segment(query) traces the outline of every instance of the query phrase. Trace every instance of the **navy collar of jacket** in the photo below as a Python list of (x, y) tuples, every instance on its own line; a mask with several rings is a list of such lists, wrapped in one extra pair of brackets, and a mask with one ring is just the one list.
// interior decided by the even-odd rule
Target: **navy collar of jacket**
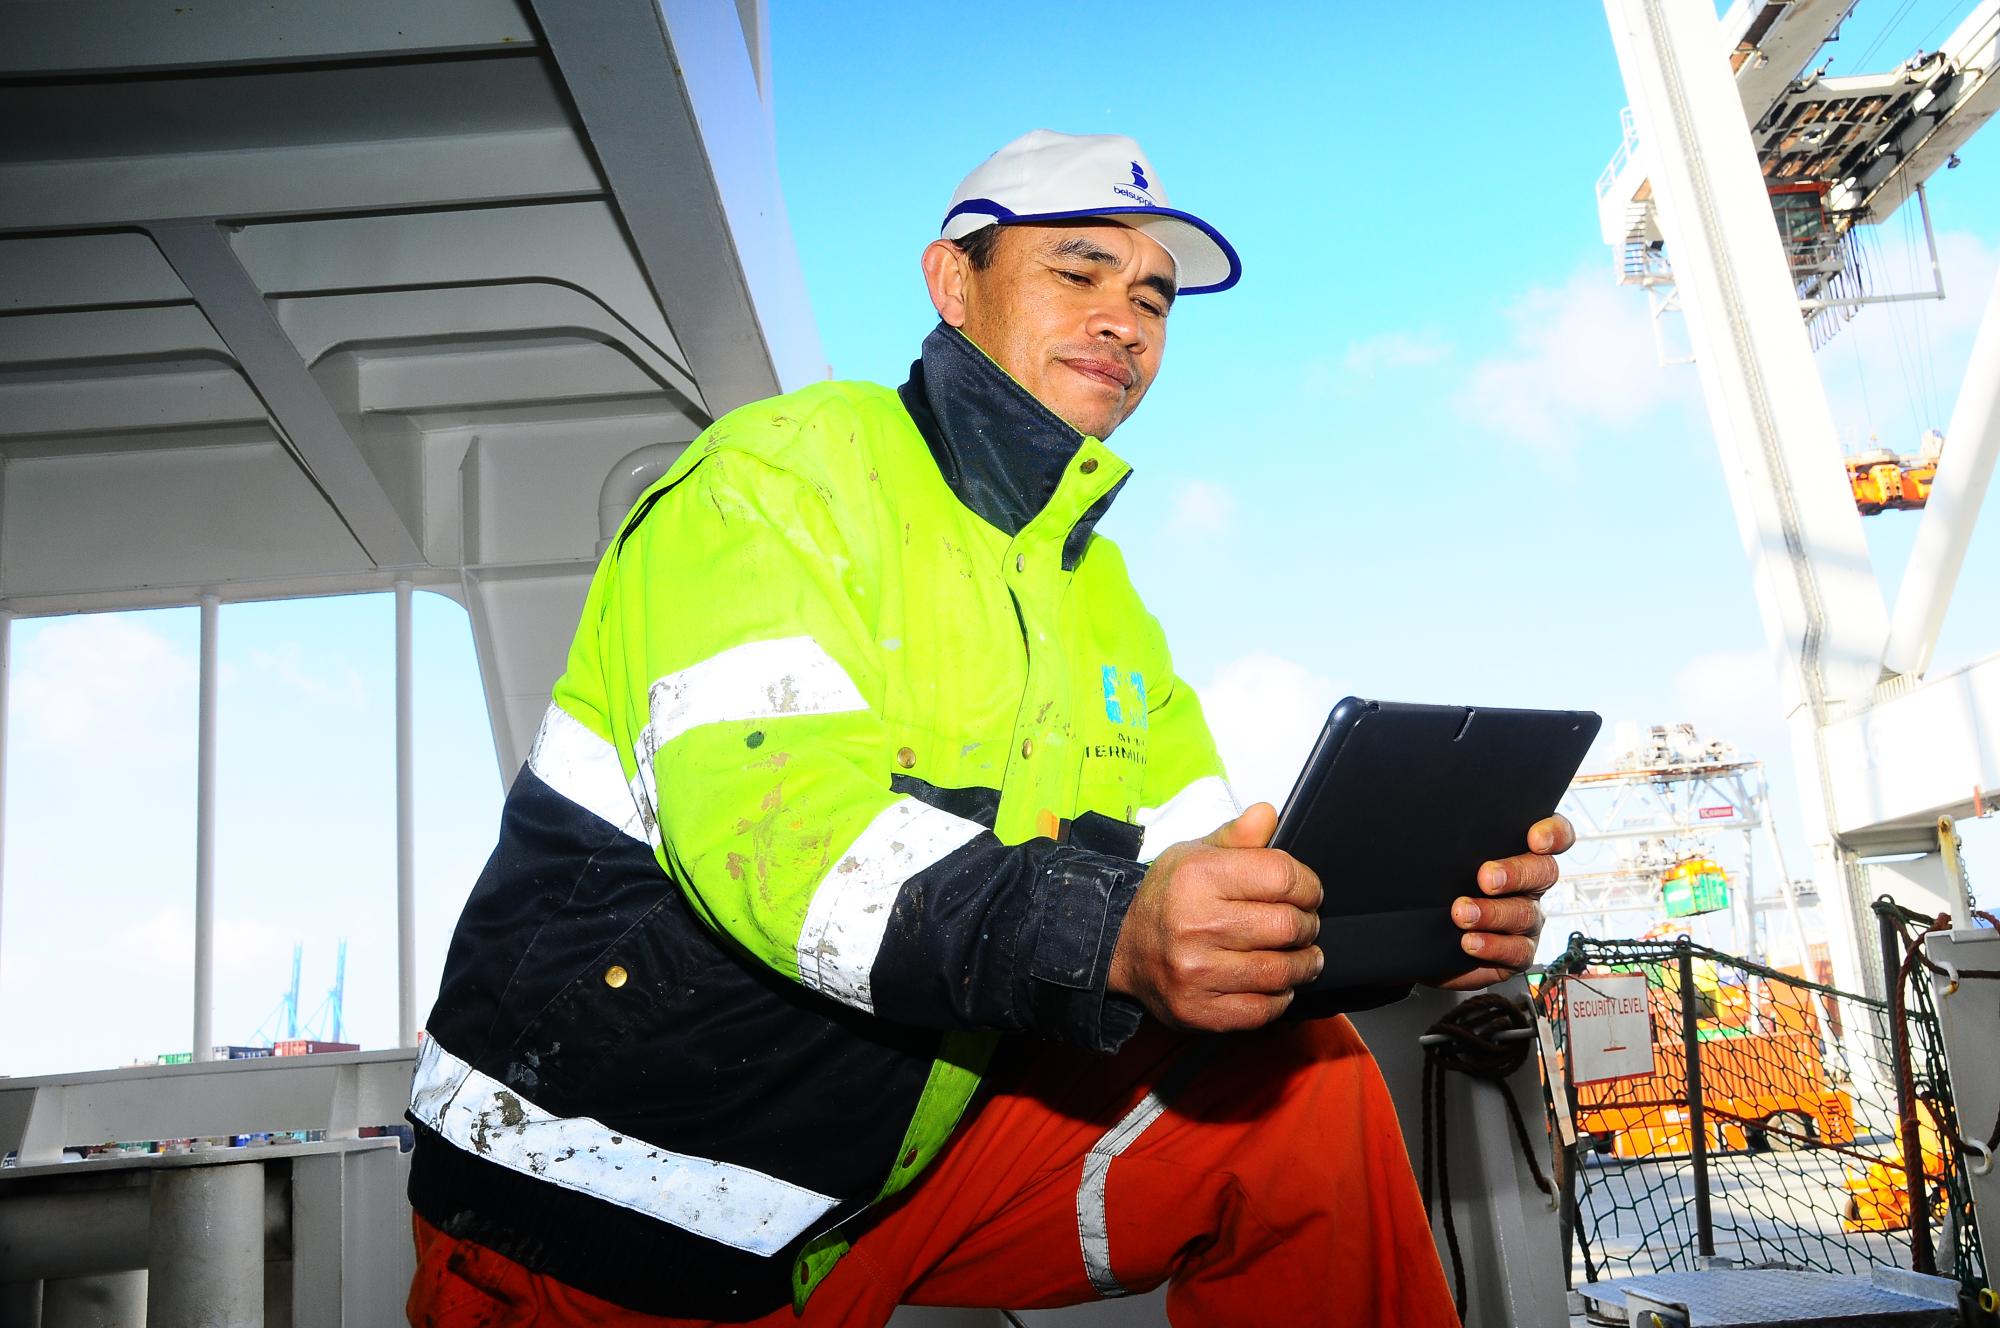
[[(899, 396), (927, 443), (945, 480), (965, 507), (1010, 536), (1016, 535), (1049, 503), (1084, 437), (1039, 401), (958, 330), (941, 323), (926, 338)], [(1063, 565), (1073, 569), (1094, 528), (1123, 484), (1123, 479), (1083, 515), (1065, 543)]]

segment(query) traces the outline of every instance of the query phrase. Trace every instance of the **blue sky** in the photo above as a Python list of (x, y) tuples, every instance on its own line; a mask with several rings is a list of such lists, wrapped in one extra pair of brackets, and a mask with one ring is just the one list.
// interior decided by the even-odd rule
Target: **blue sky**
[[(1592, 187), (1618, 140), (1622, 88), (1599, 7), (1445, 6), (1420, 27), (1396, 7), (1154, 5), (1120, 23), (1069, 4), (937, 7), (773, 2), (779, 170), (828, 360), (834, 375), (898, 383), (932, 321), (915, 262), (960, 177), (997, 146), (1032, 126), (1138, 136), (1174, 202), (1214, 221), (1244, 255), (1238, 289), (1179, 304), (1162, 379), (1113, 444), (1139, 471), (1106, 522), (1208, 707), (1244, 792), (1281, 799), (1319, 715), (1338, 696), (1593, 707), (1612, 725), (1692, 720), (1772, 764), (1781, 817), (1795, 804), (1773, 675), (1692, 368), (1657, 368), (1640, 294), (1614, 286)], [(194, 610), (16, 624), (0, 986), (0, 1072), (114, 1064), (186, 1045), (193, 861)], [(308, 1013), (330, 981), (335, 938), (349, 937), (348, 1029), (365, 1043), (386, 1044), (394, 1027), (391, 612), (387, 596), (225, 609), (217, 1036), (247, 1040), (272, 1010), (302, 940)], [(1819, 357), (1844, 439), (1905, 446), (1948, 414), (2000, 240), (2000, 140), (1988, 136), (1931, 189), (1951, 300), (1871, 309)], [(489, 846), (501, 794), (462, 610), (418, 596), (421, 1000), (427, 1004), (452, 919)], [(2000, 649), (1988, 587), (2000, 569), (2000, 520), (1986, 517), (1934, 666), (1945, 670)], [(1838, 49), (1879, 69), (1942, 37), (1967, 6), (1919, 0), (1885, 33), (1894, 5), (1868, 0)], [(1867, 524), (1877, 563), (1893, 582), (1916, 519), (1889, 515)], [(1909, 267), (1911, 236), (1898, 219), (1878, 241), (1884, 271)], [(1967, 833), (1974, 879), (2000, 861), (1990, 822)], [(75, 1015), (60, 1028), (22, 1016), (56, 991)]]

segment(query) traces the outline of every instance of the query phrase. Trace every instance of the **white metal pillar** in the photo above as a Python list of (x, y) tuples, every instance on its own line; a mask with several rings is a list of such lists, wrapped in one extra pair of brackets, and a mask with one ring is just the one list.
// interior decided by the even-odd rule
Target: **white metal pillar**
[(413, 585), (408, 579), (398, 579), (395, 586), (396, 801), (397, 865), (397, 922), (398, 1046), (416, 1046), (418, 1017), (415, 994), (415, 872), (413, 638)]
[(1927, 670), (2000, 450), (2000, 273), (1996, 276), (1945, 436), (1945, 446), (1898, 595), (1883, 663), (1889, 673), (1921, 675)]
[(153, 1174), (148, 1225), (146, 1323), (153, 1328), (205, 1328), (209, 1325), (228, 1325), (232, 1328), (262, 1328), (264, 1322), (265, 1168), (253, 1163), (158, 1168)]
[(215, 839), (216, 819), (219, 599), (215, 594), (203, 594), (200, 603), (197, 801), (194, 990), (192, 1060), (206, 1061), (212, 1058)]
[(11, 670), (11, 632), (14, 615), (10, 610), (0, 609), (0, 957), (4, 956), (5, 864), (6, 826), (6, 779)]
[(1821, 728), (1838, 708), (1868, 701), (1878, 680), (1887, 622), (1822, 387), (1713, 6), (1674, 0), (1604, 0), (1613, 40), (1642, 140), (1712, 424), (1773, 655), (1784, 660), (1806, 824), (1838, 985), (1866, 991), (1848, 855), (1834, 837), (1829, 771)]

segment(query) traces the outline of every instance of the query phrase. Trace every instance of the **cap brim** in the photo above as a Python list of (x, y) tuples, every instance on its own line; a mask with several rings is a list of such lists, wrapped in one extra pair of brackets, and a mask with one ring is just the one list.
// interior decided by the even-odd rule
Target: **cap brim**
[(1171, 208), (1131, 208), (1113, 207), (1018, 215), (988, 200), (969, 200), (956, 206), (947, 217), (943, 237), (955, 240), (988, 223), (1013, 224), (1105, 217), (1140, 230), (1161, 244), (1176, 261), (1177, 295), (1213, 293), (1229, 289), (1241, 279), (1241, 262), (1235, 250), (1219, 232), (1197, 216)]

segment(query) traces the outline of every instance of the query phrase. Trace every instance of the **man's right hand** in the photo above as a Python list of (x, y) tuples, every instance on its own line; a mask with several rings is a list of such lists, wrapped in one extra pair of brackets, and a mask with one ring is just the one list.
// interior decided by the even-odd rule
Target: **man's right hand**
[(1174, 845), (1160, 855), (1142, 882), (1127, 913), (1111, 959), (1109, 988), (1141, 1001), (1155, 1017), (1175, 1028), (1212, 1032), (1252, 1029), (1275, 1020), (1292, 1002), (1295, 987), (1316, 977), (1325, 961), (1316, 945), (1322, 889), (1315, 874), (1287, 853), (1267, 847), (1278, 817), (1272, 805), (1260, 802), (1201, 840)]

